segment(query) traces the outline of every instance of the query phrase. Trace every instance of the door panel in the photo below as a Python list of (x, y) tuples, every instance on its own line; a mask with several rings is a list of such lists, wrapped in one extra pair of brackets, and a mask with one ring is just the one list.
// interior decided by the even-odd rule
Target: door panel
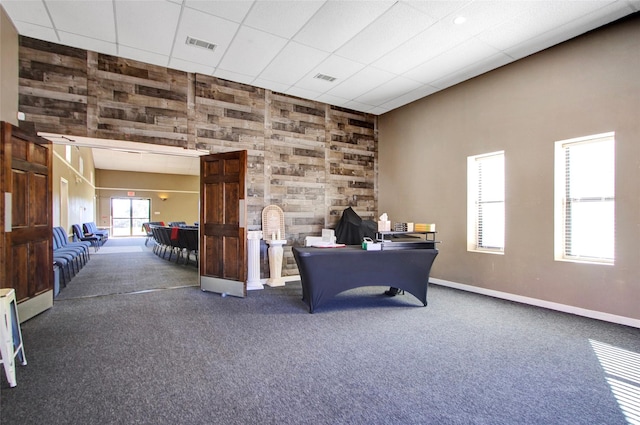
[(10, 194), (10, 205), (2, 203), (4, 208), (11, 211), (10, 222), (3, 222), (2, 231), (2, 285), (14, 287), (20, 311), (19, 316), (23, 321), (52, 306), (53, 300), (52, 233), (52, 218), (51, 177), (52, 155), (51, 144), (44, 139), (26, 132), (8, 123), (2, 123), (2, 191)]
[(246, 296), (246, 228), (243, 219), (246, 215), (244, 210), (245, 206), (246, 189), (245, 182), (247, 166), (247, 151), (201, 156), (200, 245), (201, 258), (200, 263), (200, 283), (203, 290), (243, 297)]

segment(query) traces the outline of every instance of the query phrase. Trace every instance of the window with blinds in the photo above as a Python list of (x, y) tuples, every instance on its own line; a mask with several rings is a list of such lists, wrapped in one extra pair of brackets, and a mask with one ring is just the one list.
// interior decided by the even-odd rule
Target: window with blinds
[(606, 263), (614, 263), (615, 225), (615, 142), (613, 132), (598, 135), (558, 142), (556, 144), (556, 219), (561, 221), (556, 227), (556, 255), (556, 259)]
[(468, 243), (468, 248), (472, 250), (494, 252), (500, 253), (504, 251), (505, 229), (505, 188), (504, 151), (488, 154), (468, 157), (468, 216), (469, 220)]

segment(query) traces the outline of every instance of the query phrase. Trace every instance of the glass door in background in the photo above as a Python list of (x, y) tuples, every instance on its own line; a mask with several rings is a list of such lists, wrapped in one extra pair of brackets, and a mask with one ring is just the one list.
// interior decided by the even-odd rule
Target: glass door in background
[(111, 198), (112, 233), (113, 236), (146, 236), (146, 233), (142, 227), (142, 224), (150, 221), (150, 199), (120, 198)]

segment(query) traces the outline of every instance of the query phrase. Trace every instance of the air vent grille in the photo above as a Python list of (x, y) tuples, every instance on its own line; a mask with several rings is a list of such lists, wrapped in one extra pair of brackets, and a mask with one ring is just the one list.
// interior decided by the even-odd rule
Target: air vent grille
[(217, 46), (215, 44), (202, 40), (187, 36), (186, 43), (188, 45), (190, 45), (206, 49), (212, 51), (214, 51)]
[(336, 78), (328, 75), (322, 74), (319, 73), (314, 76), (314, 78), (319, 79), (330, 82), (332, 82), (336, 80)]

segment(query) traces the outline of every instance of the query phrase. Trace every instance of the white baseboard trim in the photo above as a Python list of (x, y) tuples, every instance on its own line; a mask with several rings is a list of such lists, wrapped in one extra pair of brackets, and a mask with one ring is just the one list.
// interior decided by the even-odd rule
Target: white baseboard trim
[(474, 286), (435, 278), (430, 278), (430, 283), (479, 294), (521, 303), (544, 308), (585, 317), (614, 323), (637, 328), (640, 328), (640, 320), (582, 308), (523, 296)]

